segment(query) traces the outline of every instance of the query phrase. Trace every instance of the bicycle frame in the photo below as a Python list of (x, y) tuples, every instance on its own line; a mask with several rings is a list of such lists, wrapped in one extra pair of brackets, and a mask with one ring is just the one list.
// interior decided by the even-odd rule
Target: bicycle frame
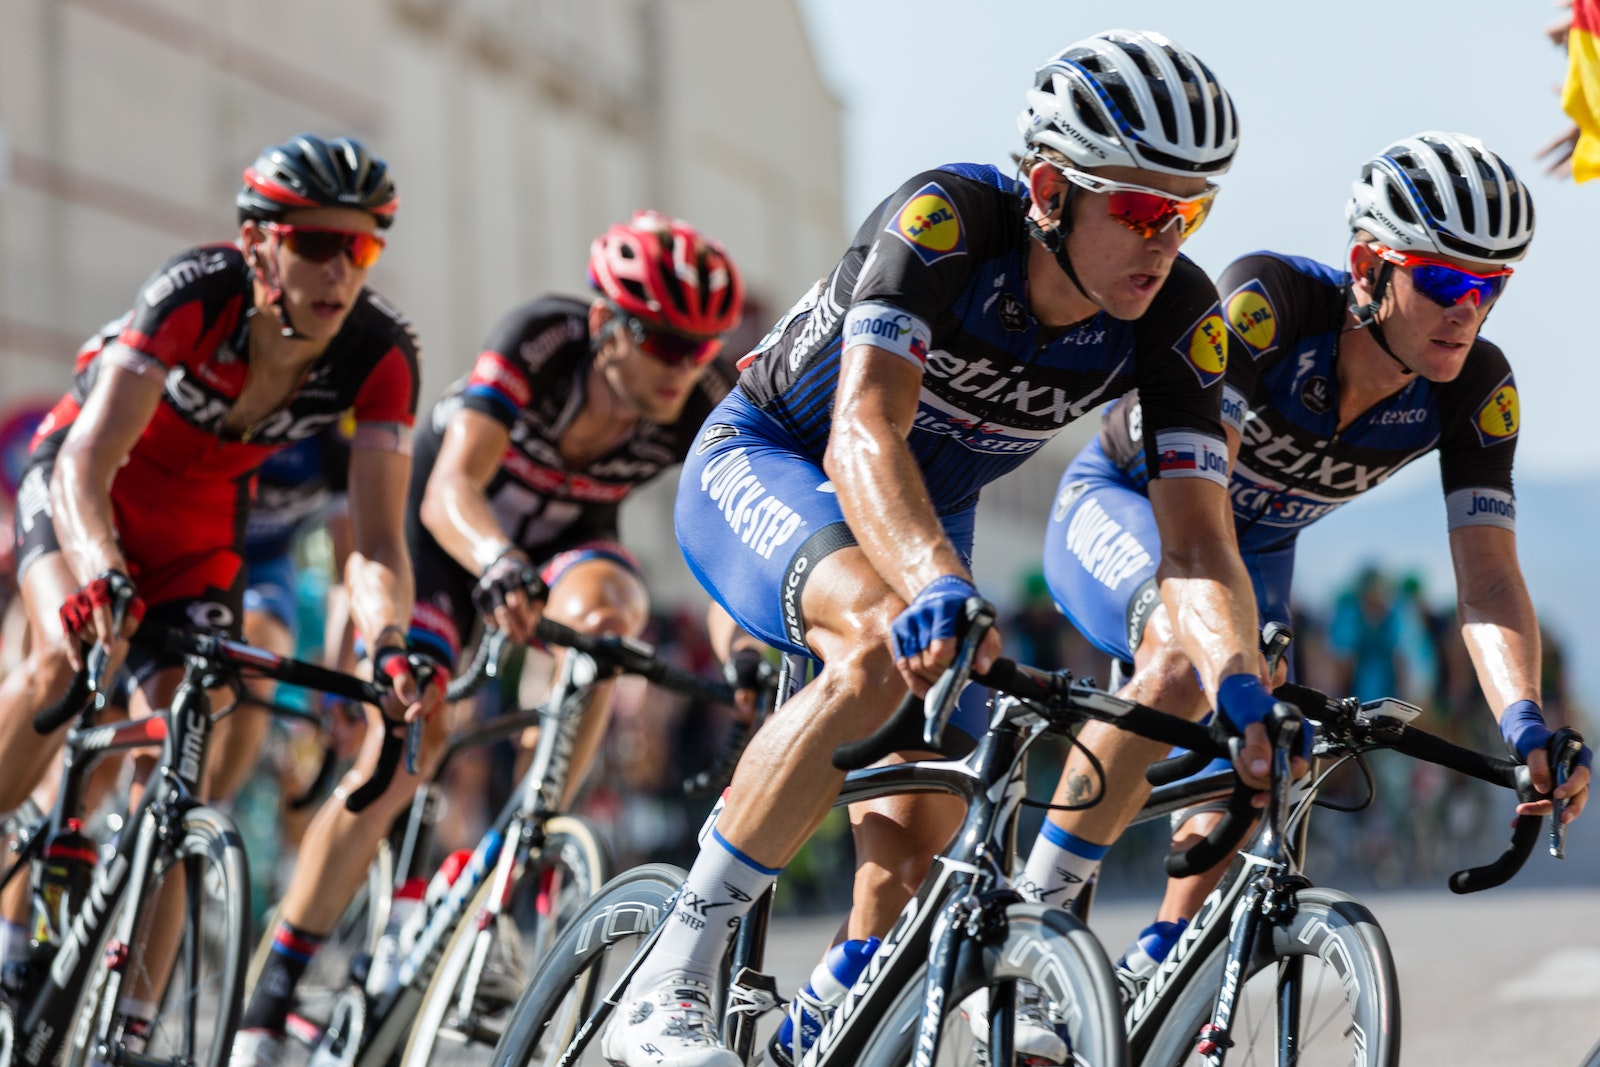
[[(68, 1036), (86, 1040), (87, 1034), (71, 1035), (67, 1032), (109, 917), (121, 904), (115, 936), (123, 945), (130, 944), (149, 874), (173, 837), (173, 829), (188, 810), (202, 806), (198, 798), (213, 723), (207, 690), (221, 681), (202, 659), (192, 657), (186, 662), (184, 676), (165, 714), (103, 727), (88, 726), (88, 711), (67, 737), (62, 788), (48, 821), (51, 832), (60, 828), (68, 812), (76, 810), (86, 769), (81, 758), (162, 743), (162, 755), (141, 804), (129, 822), (135, 830), (122, 836), (114, 853), (96, 866), (89, 891), (55, 950), (44, 985), (19, 1008), (20, 1031), (30, 1036), (15, 1052), (22, 1062), (34, 1067), (55, 1063)], [(106, 1002), (115, 1003), (122, 972), (113, 968)], [(7, 880), (31, 857), (25, 852), (5, 875)], [(109, 1061), (115, 1051), (103, 1049), (96, 1053)]]
[[(516, 791), (479, 842), (449, 890), (434, 907), (416, 941), (399, 963), (399, 986), (371, 1007), (377, 1026), (365, 1032), (354, 1063), (362, 1067), (382, 1067), (395, 1055), (409, 1032), (426, 991), (424, 981), (439, 964), (451, 932), (460, 924), (479, 886), (492, 875), (494, 887), (489, 896), (489, 917), (497, 917), (518, 878), (543, 851), (545, 820), (560, 812), (585, 701), (597, 672), (593, 659), (578, 649), (568, 649), (551, 695), (535, 716), (509, 716), (451, 744), (453, 752), (474, 741), (513, 730), (520, 721), (537, 721), (542, 725), (534, 756)], [(425, 848), (425, 836), (414, 820), (427, 818), (437, 786), (431, 782), (419, 790), (398, 871), (412, 871)]]

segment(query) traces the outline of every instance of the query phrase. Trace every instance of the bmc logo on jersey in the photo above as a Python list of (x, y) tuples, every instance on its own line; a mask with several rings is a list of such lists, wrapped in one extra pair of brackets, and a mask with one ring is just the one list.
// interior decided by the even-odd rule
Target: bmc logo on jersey
[(1227, 331), (1218, 307), (1214, 304), (1212, 309), (1195, 324), (1174, 347), (1187, 360), (1203, 386), (1208, 387), (1218, 381), (1226, 371), (1227, 361)]
[(1275, 348), (1277, 322), (1274, 310), (1259, 280), (1252, 280), (1229, 296), (1226, 304), (1228, 324), (1254, 359)]
[(915, 193), (900, 210), (886, 229), (906, 242), (925, 265), (931, 265), (945, 258), (965, 254), (965, 237), (962, 222), (947, 194), (937, 182), (930, 182)]
[(1514, 381), (1508, 376), (1480, 408), (1475, 417), (1475, 427), (1481, 444), (1487, 446), (1515, 437), (1519, 430), (1520, 412), (1518, 396)]

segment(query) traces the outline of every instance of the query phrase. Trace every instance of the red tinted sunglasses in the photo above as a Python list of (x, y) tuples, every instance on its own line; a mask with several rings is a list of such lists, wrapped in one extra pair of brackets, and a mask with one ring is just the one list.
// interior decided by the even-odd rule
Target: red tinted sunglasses
[(299, 257), (318, 264), (327, 263), (340, 254), (344, 254), (353, 266), (360, 269), (370, 268), (377, 262), (386, 246), (385, 239), (374, 234), (321, 227), (268, 223), (264, 228), (278, 236), (284, 246)]
[(1450, 308), (1470, 299), (1476, 308), (1495, 300), (1503, 291), (1513, 270), (1509, 267), (1481, 273), (1469, 271), (1449, 263), (1427, 257), (1401, 252), (1380, 244), (1377, 249), (1379, 256), (1390, 263), (1410, 269), (1413, 287), (1428, 299), (1445, 308)]
[(1086, 172), (1064, 167), (1057, 167), (1067, 180), (1089, 191), (1106, 194), (1108, 212), (1113, 219), (1147, 239), (1153, 238), (1181, 220), (1180, 235), (1186, 239), (1202, 225), (1210, 210), (1219, 188), (1209, 181), (1205, 190), (1192, 196), (1180, 197), (1161, 190), (1139, 185), (1112, 181)]
[(685, 363), (701, 366), (711, 362), (723, 348), (722, 338), (695, 338), (647, 326), (636, 317), (612, 304), (612, 313), (626, 325), (636, 344), (648, 355), (670, 366), (675, 366)]

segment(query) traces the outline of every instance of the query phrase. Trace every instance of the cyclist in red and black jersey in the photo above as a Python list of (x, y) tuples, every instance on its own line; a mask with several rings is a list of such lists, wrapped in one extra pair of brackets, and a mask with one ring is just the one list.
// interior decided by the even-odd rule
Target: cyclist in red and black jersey
[[(398, 205), (388, 167), (357, 142), (303, 135), (265, 150), (245, 172), (237, 203), (241, 226), (237, 244), (202, 246), (173, 257), (147, 281), (117, 339), (80, 367), (76, 383), (39, 430), (16, 521), (22, 584), (35, 644), (29, 663), (0, 685), (0, 810), (13, 808), (38, 781), (62, 735), (41, 739), (32, 728), (33, 714), (66, 691), (71, 671), (84, 662), (81, 640), (111, 644), (113, 672), (127, 652), (124, 634), (112, 633), (111, 599), (132, 587), (152, 615), (172, 624), (238, 631), (244, 582), (242, 542), (253, 473), (268, 455), (317, 432), (353, 409), (357, 426), (350, 460), (355, 549), (347, 571), (354, 617), (379, 670), (394, 680), (385, 715), (416, 717), (438, 701), (437, 686), (420, 693), (404, 652), (404, 629), (413, 598), (402, 520), (418, 385), (416, 344), (405, 318), (364, 285)], [(173, 660), (136, 651), (127, 662), (141, 689), (131, 697), (135, 715), (166, 706), (182, 673)]]
[[(454, 662), (478, 618), (527, 643), (541, 612), (583, 633), (637, 636), (648, 619), (648, 597), (634, 558), (619, 542), (618, 505), (633, 489), (684, 459), (704, 418), (730, 387), (713, 361), (742, 311), (742, 279), (723, 249), (683, 221), (643, 211), (595, 238), (587, 267), (594, 298), (541, 297), (514, 309), (493, 329), (470, 374), (437, 403), (420, 434), (406, 522), (418, 587), (410, 640), (444, 662)], [(353, 893), (318, 880), (309, 842), (282, 906), (277, 951), (250, 997), (232, 1067), (276, 1062), (296, 981), (318, 943), (302, 931), (330, 931)], [(594, 687), (573, 754), (569, 793), (578, 788), (606, 727), (610, 683)], [(413, 800), (415, 780), (397, 774), (370, 811), (372, 824), (385, 826)], [(377, 842), (353, 829), (350, 836), (316, 843), (370, 860)], [(438, 746), (425, 739), (422, 761), (430, 765)]]

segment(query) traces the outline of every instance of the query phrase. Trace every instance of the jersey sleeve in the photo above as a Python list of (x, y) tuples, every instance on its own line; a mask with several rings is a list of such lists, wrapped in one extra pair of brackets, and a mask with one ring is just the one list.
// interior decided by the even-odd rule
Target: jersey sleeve
[[(163, 381), (169, 369), (200, 347), (200, 340), (218, 309), (207, 305), (218, 303), (220, 288), (209, 281), (230, 268), (242, 269), (242, 256), (234, 246), (202, 246), (174, 256), (153, 274), (140, 289), (130, 312), (125, 316), (115, 340), (105, 345), (99, 356), (106, 364), (117, 366), (154, 381)], [(242, 300), (237, 292), (232, 298)]]
[(867, 249), (852, 288), (840, 339), (844, 350), (863, 342), (889, 351), (921, 367), (925, 364), (932, 339), (930, 323), (956, 300), (973, 274), (979, 250), (969, 247), (973, 239), (972, 221), (982, 214), (996, 210), (994, 193), (980, 183), (949, 171), (939, 170), (921, 173), (905, 183), (872, 214), (857, 236), (856, 244)]
[(1489, 525), (1515, 530), (1515, 509), (1512, 476), (1515, 446), (1520, 427), (1520, 402), (1512, 370), (1499, 348), (1479, 338), (1460, 377), (1441, 388), (1442, 426), (1440, 444), (1440, 467), (1450, 529), (1472, 525)]
[(350, 449), (372, 449), (410, 454), (420, 383), (418, 343), (409, 326), (402, 321), (395, 320), (388, 336), (389, 346), (374, 365), (356, 394), (353, 409), (355, 427), (350, 442)]
[(1222, 382), (1229, 358), (1228, 336), (1214, 286), (1198, 265), (1180, 256), (1149, 309), (1134, 325), (1135, 369), (1148, 471), (1152, 478), (1198, 477), (1226, 486), (1228, 478), (1227, 452), (1221, 421)]
[(553, 353), (580, 337), (587, 337), (587, 323), (574, 318), (572, 314), (554, 313), (529, 303), (510, 312), (492, 329), (475, 361), (461, 394), (463, 406), (491, 417), (509, 429), (533, 399), (535, 381), (541, 368)]
[(1238, 432), (1250, 408), (1258, 401), (1258, 392), (1264, 371), (1279, 359), (1287, 342), (1281, 331), (1281, 323), (1304, 321), (1305, 286), (1303, 277), (1279, 257), (1252, 253), (1233, 262), (1222, 273), (1218, 286), (1229, 334), (1230, 354), (1223, 385), (1223, 422)]

